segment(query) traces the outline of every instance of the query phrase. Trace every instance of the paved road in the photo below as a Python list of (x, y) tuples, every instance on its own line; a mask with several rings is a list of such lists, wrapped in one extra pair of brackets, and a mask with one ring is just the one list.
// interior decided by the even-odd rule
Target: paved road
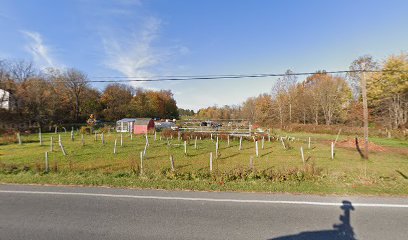
[(100, 188), (0, 185), (0, 239), (99, 239), (250, 239), (367, 239), (408, 239), (408, 198), (348, 197), (327, 197), (302, 195), (239, 193), (218, 193), (144, 190), (131, 190)]

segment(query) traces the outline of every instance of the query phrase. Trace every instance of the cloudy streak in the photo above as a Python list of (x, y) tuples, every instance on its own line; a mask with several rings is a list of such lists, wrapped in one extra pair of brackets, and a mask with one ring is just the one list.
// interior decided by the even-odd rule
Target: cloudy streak
[(34, 62), (40, 66), (45, 67), (57, 67), (58, 65), (56, 61), (53, 57), (50, 48), (44, 42), (42, 37), (40, 33), (32, 31), (21, 31), (22, 34), (28, 38), (29, 42), (25, 47), (26, 51), (27, 51), (32, 55)]
[(102, 39), (107, 58), (105, 62), (106, 66), (121, 73), (122, 74), (128, 77), (146, 78), (153, 75), (152, 74), (149, 69), (154, 66), (160, 63), (162, 56), (154, 49), (152, 45), (157, 36), (161, 22), (156, 18), (151, 17), (147, 19), (140, 32), (136, 32), (128, 33), (128, 36), (121, 36), (121, 39), (110, 37), (106, 37)]

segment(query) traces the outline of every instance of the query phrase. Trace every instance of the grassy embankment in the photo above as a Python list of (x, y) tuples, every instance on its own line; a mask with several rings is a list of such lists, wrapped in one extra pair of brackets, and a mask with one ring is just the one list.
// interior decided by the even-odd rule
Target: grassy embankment
[[(183, 142), (176, 139), (169, 140), (169, 147), (166, 140), (153, 141), (153, 136), (149, 136), (150, 145), (143, 163), (143, 174), (140, 173), (140, 152), (144, 150), (145, 142), (144, 137), (135, 135), (132, 141), (128, 135), (123, 135), (124, 146), (120, 146), (120, 134), (105, 134), (105, 144), (102, 144), (100, 138), (96, 142), (93, 135), (85, 135), (85, 145), (82, 146), (80, 136), (75, 135), (75, 141), (71, 141), (69, 133), (61, 133), (62, 141), (68, 155), (64, 157), (57, 143), (58, 136), (54, 134), (43, 134), (43, 146), (39, 145), (38, 134), (23, 136), (23, 145), (13, 143), (0, 145), (0, 183), (19, 183), (85, 185), (123, 187), (198, 190), (281, 192), (327, 194), (408, 195), (408, 155), (405, 151), (408, 147), (407, 141), (401, 140), (373, 138), (373, 142), (384, 147), (384, 151), (370, 151), (370, 160), (363, 160), (355, 149), (336, 145), (336, 153), (334, 161), (330, 157), (330, 142), (337, 136), (325, 134), (289, 133), (297, 139), (289, 144), (291, 149), (284, 149), (280, 141), (265, 142), (265, 148), (261, 150), (261, 142), (259, 142), (259, 157), (255, 157), (255, 145), (253, 141), (243, 141), (243, 150), (238, 149), (239, 141), (231, 139), (231, 143), (228, 148), (226, 140), (220, 141), (219, 157), (215, 159), (215, 142), (208, 139), (197, 142), (198, 149), (194, 149), (194, 139), (188, 143), (187, 155), (184, 154)], [(50, 150), (50, 136), (54, 138), (54, 151), (49, 153), (50, 172), (44, 172), (44, 153)], [(209, 152), (214, 154), (213, 173), (209, 171)], [(303, 164), (300, 154), (300, 146), (303, 146), (307, 163)], [(170, 170), (170, 155), (174, 155), (175, 171)], [(113, 154), (114, 138), (118, 139), (117, 154)], [(311, 150), (306, 146), (309, 135), (312, 139)], [(249, 169), (249, 163), (252, 155), (254, 160), (253, 169)], [(340, 137), (340, 141), (347, 137)]]

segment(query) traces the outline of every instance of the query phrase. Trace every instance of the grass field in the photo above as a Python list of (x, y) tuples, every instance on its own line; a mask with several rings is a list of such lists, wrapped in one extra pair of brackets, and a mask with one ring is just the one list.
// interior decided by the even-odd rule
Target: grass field
[[(330, 194), (408, 195), (408, 142), (403, 140), (373, 138), (372, 141), (381, 147), (381, 151), (370, 151), (370, 160), (363, 160), (355, 149), (341, 146), (347, 137), (341, 136), (335, 150), (335, 160), (330, 157), (330, 144), (337, 136), (325, 134), (291, 133), (288, 135), (296, 138), (289, 143), (290, 149), (284, 149), (281, 142), (276, 140), (269, 142), (265, 138), (265, 147), (261, 150), (261, 141), (259, 141), (259, 157), (255, 157), (255, 143), (249, 140), (243, 141), (243, 149), (239, 151), (239, 141), (231, 138), (230, 147), (225, 139), (220, 141), (219, 156), (215, 157), (215, 140), (206, 139), (197, 141), (198, 148), (194, 150), (194, 139), (187, 143), (187, 156), (184, 152), (183, 142), (176, 138), (159, 141), (159, 133), (156, 141), (149, 134), (149, 146), (143, 164), (143, 173), (140, 172), (140, 152), (144, 150), (145, 136), (134, 136), (132, 141), (128, 134), (123, 134), (123, 146), (120, 146), (120, 134), (104, 134), (105, 144), (101, 143), (100, 135), (96, 142), (93, 135), (84, 135), (85, 146), (82, 146), (81, 136), (76, 133), (74, 142), (70, 138), (70, 133), (61, 133), (61, 139), (67, 153), (65, 157), (58, 145), (58, 135), (48, 133), (42, 135), (44, 145), (40, 146), (37, 134), (22, 136), (23, 145), (14, 143), (0, 145), (0, 183), (11, 183), (65, 184), (144, 188), (203, 190), (285, 192)], [(50, 151), (50, 137), (54, 138), (54, 151), (49, 153), (49, 172), (45, 173), (45, 152)], [(213, 172), (209, 171), (210, 152), (214, 153)], [(170, 170), (170, 155), (174, 155), (175, 171)], [(306, 163), (301, 160), (300, 149), (303, 145)], [(117, 139), (117, 154), (113, 153), (115, 139)], [(308, 149), (308, 140), (311, 136), (311, 149)], [(250, 168), (250, 160), (253, 156), (253, 168)], [(286, 136), (281, 132), (281, 136)]]

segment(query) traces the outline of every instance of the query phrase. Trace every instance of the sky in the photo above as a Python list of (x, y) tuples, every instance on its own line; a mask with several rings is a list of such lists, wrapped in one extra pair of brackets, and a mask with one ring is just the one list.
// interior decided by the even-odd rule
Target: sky
[[(253, 0), (249, 1), (223, 0), (71, 0), (62, 1), (48, 0), (28, 1), (24, 0), (0, 0), (0, 59), (18, 60), (23, 59), (33, 61), (38, 68), (75, 68), (85, 72), (91, 80), (112, 79), (99, 77), (116, 77), (153, 78), (160, 76), (230, 74), (283, 73), (288, 69), (297, 72), (304, 72), (346, 70), (355, 58), (368, 54), (381, 61), (391, 54), (397, 54), (408, 51), (408, 0), (382, 0), (344, 0), (340, 1), (314, 0), (307, 1), (281, 0)], [(275, 78), (239, 79), (178, 82), (132, 82), (132, 86), (156, 90), (163, 89), (172, 91), (179, 107), (197, 110), (204, 107), (240, 104), (247, 98), (271, 91)], [(103, 90), (107, 83), (94, 83), (93, 87)]]

